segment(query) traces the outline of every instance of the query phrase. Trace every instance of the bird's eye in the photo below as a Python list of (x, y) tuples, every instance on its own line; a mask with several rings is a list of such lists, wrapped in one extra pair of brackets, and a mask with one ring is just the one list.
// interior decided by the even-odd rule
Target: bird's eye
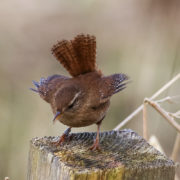
[(69, 105), (68, 108), (69, 109), (71, 109), (74, 105), (74, 103), (73, 103)]
[(95, 110), (99, 107), (95, 106), (90, 107), (94, 110)]

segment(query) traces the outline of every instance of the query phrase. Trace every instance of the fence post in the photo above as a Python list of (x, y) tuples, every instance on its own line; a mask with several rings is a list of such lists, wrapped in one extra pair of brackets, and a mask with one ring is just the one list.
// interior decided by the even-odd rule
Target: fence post
[(71, 139), (60, 146), (56, 147), (51, 144), (55, 137), (51, 137), (35, 138), (31, 140), (30, 145), (28, 168), (28, 180), (174, 180), (175, 172), (175, 165), (173, 161), (168, 158), (146, 142), (143, 138), (133, 131), (129, 129), (118, 131), (101, 132), (100, 138), (101, 152), (88, 150), (92, 143), (97, 133), (76, 133), (72, 134)]

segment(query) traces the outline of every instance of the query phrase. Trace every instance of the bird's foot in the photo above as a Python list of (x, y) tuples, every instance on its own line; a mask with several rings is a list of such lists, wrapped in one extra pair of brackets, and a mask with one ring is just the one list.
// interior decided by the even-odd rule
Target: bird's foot
[(65, 134), (63, 134), (57, 141), (53, 141), (52, 144), (56, 146), (58, 146), (62, 144), (64, 141), (65, 143), (65, 141), (67, 138)]
[(97, 141), (95, 141), (93, 145), (89, 148), (89, 150), (96, 151), (100, 151), (101, 149), (100, 150), (99, 142)]
[(68, 128), (59, 139), (60, 140), (58, 140), (54, 142), (51, 143), (55, 145), (55, 146), (59, 146), (60, 145), (72, 136), (69, 136), (70, 131), (71, 133), (71, 128)]

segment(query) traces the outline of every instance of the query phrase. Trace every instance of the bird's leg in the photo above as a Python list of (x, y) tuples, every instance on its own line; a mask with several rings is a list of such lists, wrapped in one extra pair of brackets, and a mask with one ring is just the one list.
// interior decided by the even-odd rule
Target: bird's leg
[(99, 141), (99, 140), (100, 126), (102, 121), (101, 121), (97, 123), (97, 133), (96, 138), (93, 145), (90, 147), (90, 150), (100, 150)]
[(59, 140), (54, 143), (56, 146), (61, 145), (61, 143), (62, 143), (68, 138), (69, 134), (71, 131), (71, 127), (70, 127), (67, 129), (66, 130), (59, 139)]

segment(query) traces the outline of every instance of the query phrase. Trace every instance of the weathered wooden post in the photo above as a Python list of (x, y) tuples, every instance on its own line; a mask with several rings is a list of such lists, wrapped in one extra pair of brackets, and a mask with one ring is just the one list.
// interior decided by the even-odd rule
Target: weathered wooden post
[(28, 170), (28, 180), (174, 180), (175, 172), (175, 166), (174, 162), (166, 157), (145, 141), (145, 140), (132, 130), (126, 129), (127, 130), (117, 131), (103, 132), (100, 136), (101, 151), (100, 152), (88, 150), (92, 143), (97, 133), (82, 133), (72, 134), (71, 140), (58, 147), (53, 146), (52, 142), (55, 137), (51, 137), (35, 138), (31, 141), (30, 146)]

